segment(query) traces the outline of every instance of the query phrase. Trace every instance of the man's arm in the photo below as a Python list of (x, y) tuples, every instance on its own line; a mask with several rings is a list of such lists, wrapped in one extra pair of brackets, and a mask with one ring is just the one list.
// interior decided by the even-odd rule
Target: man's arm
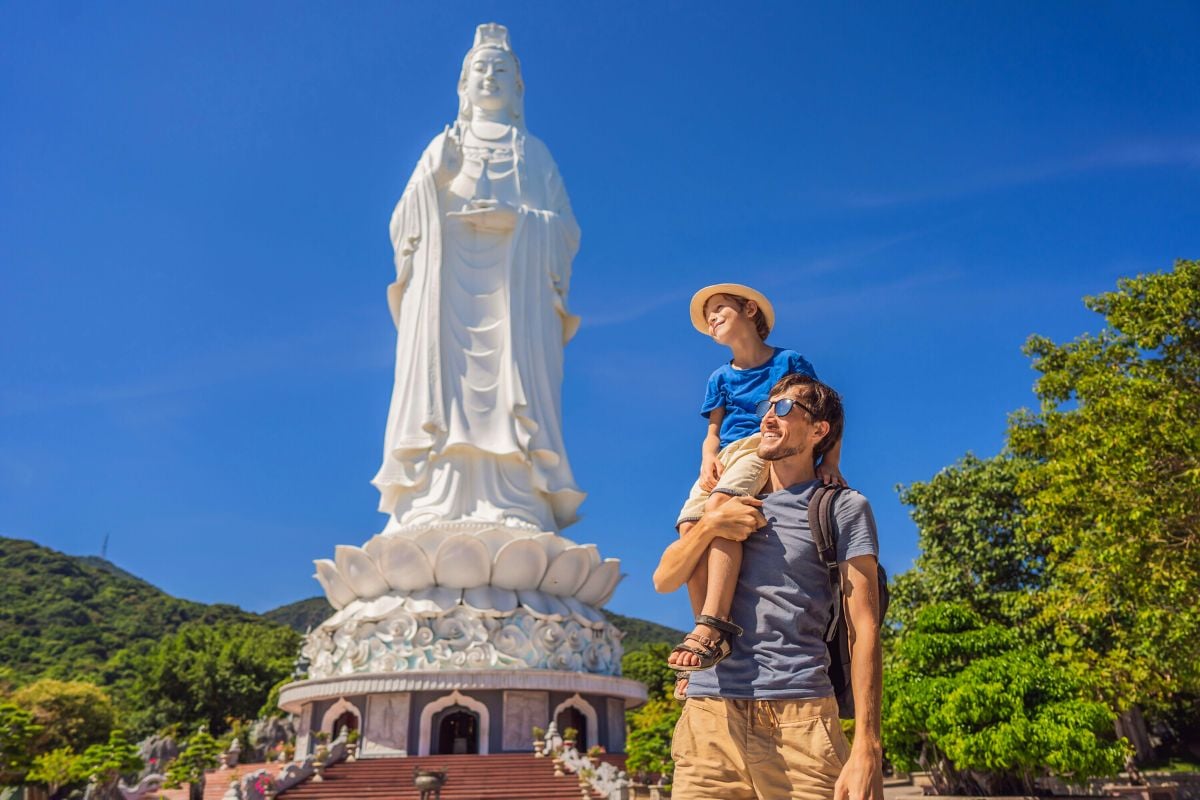
[(883, 800), (881, 759), (882, 751), (880, 734), (882, 667), (879, 621), (878, 564), (874, 556), (866, 555), (851, 558), (840, 566), (851, 653), (851, 682), (855, 708), (854, 739), (850, 756), (838, 779), (834, 796), (835, 800)]
[(752, 497), (734, 497), (715, 509), (706, 511), (699, 521), (665, 550), (654, 573), (653, 579), (656, 590), (662, 593), (672, 592), (687, 582), (710, 543), (716, 538), (726, 538), (735, 541), (742, 541), (767, 523), (759, 509), (763, 502)]

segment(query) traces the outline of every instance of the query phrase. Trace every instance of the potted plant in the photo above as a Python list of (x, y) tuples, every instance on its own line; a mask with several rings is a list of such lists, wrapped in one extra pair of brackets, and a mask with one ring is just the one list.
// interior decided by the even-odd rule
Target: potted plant
[(546, 733), (545, 729), (534, 725), (532, 729), (533, 743), (533, 748), (535, 757), (544, 757), (545, 737)]
[(360, 733), (356, 730), (350, 730), (346, 736), (346, 743), (347, 761), (352, 762), (356, 760), (356, 755), (360, 738)]
[(564, 748), (573, 748), (575, 744), (575, 741), (578, 735), (578, 729), (571, 727), (566, 727), (563, 732), (563, 744)]
[(600, 745), (594, 745), (587, 750), (587, 754), (593, 766), (594, 767), (598, 767), (600, 763), (600, 757), (604, 751)]
[(327, 746), (329, 735), (327, 732), (321, 731), (314, 735), (317, 745), (314, 755), (313, 761), (314, 775), (312, 780), (315, 782), (320, 782), (324, 780), (323, 773), (329, 758), (329, 750)]

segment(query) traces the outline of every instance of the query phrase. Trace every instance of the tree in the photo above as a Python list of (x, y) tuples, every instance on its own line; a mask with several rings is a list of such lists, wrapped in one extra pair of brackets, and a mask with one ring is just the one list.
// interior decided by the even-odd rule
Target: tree
[(1087, 699), (1083, 685), (1068, 672), (1052, 663), (1041, 650), (1023, 643), (1011, 627), (987, 622), (965, 604), (937, 603), (923, 608), (899, 638), (884, 689), (882, 727), (885, 750), (893, 764), (908, 771), (920, 767), (930, 770), (939, 794), (1034, 794), (1034, 778), (1049, 773), (1077, 779), (1115, 773), (1123, 763), (1125, 747), (1113, 739), (1112, 725), (1115, 715), (1104, 705)]
[(101, 796), (117, 797), (116, 788), (121, 777), (137, 772), (143, 768), (144, 764), (136, 746), (129, 742), (124, 731), (120, 729), (114, 729), (110, 733), (106, 743), (92, 745), (83, 753), (80, 764), (83, 774), (95, 779)]
[(1030, 589), (1042, 585), (1044, 552), (1029, 541), (1020, 525), (1025, 510), (1018, 492), (1018, 479), (1030, 466), (1029, 461), (1006, 454), (985, 460), (968, 453), (957, 463), (940, 471), (930, 481), (899, 488), (902, 502), (912, 507), (911, 516), (918, 527), (920, 552), (914, 569), (897, 576), (893, 584), (889, 620), (902, 627), (911, 623), (922, 608), (934, 602), (963, 603), (987, 619), (1016, 621), (1026, 614), (1024, 601)]
[(61, 788), (86, 778), (87, 774), (84, 770), (82, 757), (66, 746), (38, 755), (34, 760), (31, 768), (25, 778), (30, 782), (45, 784), (51, 797), (56, 796)]
[(1035, 463), (1019, 477), (1019, 490), (1026, 508), (1025, 534), (1046, 553), (1046, 584), (1037, 597), (1043, 623), (1051, 627), (1067, 660), (1081, 674), (1092, 676), (1103, 697), (1121, 710), (1135, 703), (1162, 710), (1179, 698), (1200, 693), (1200, 501), (1200, 285), (1200, 261), (1178, 261), (1173, 271), (1120, 280), (1116, 291), (1085, 300), (1087, 307), (1105, 316), (1106, 328), (1061, 346), (1036, 335), (1025, 346), (1041, 376), (1035, 386), (1041, 410), (1016, 415), (1009, 430), (1012, 450)]
[(228, 729), (230, 718), (253, 718), (263, 705), (273, 685), (291, 674), (293, 657), (300, 636), (289, 629), (270, 624), (222, 623), (211, 625), (193, 623), (184, 626), (175, 634), (164, 639), (147, 652), (130, 658), (136, 676), (127, 691), (126, 704), (138, 710), (139, 729), (149, 732), (171, 723), (179, 723), (189, 727), (202, 724), (218, 735)]
[(16, 705), (8, 702), (0, 702), (0, 785), (19, 783), (32, 763), (32, 744), (40, 732), (40, 726), (36, 725), (30, 713)]
[(33, 752), (44, 753), (65, 747), (79, 752), (90, 745), (105, 742), (115, 723), (115, 710), (106, 692), (91, 684), (80, 682), (66, 682), (50, 679), (41, 679), (12, 693), (11, 700), (31, 713), (34, 722), (43, 728), (33, 746)]
[(659, 642), (649, 644), (625, 654), (622, 659), (622, 676), (642, 682), (646, 686), (649, 700), (660, 699), (672, 696), (675, 676), (675, 672), (666, 662), (672, 648), (671, 644)]
[(626, 745), (627, 755), (626, 764), (628, 771), (660, 774), (669, 783), (674, 767), (671, 757), (671, 742), (675, 726), (681, 714), (681, 704), (670, 697), (649, 700), (644, 705), (627, 713), (629, 734)]
[(673, 698), (675, 671), (667, 665), (667, 659), (672, 647), (670, 643), (653, 642), (625, 654), (622, 660), (622, 675), (640, 681), (647, 687), (648, 702), (636, 709), (626, 712), (626, 721), (629, 734), (627, 738), (627, 768), (631, 771), (664, 775), (668, 783), (674, 767), (671, 757), (671, 742), (675, 725), (681, 713), (681, 704)]
[(184, 784), (190, 784), (193, 788), (193, 795), (199, 794), (199, 790), (203, 783), (205, 770), (217, 767), (220, 747), (216, 740), (210, 735), (205, 727), (201, 726), (193, 736), (189, 738), (180, 754), (168, 767), (166, 775), (168, 787), (178, 787)]

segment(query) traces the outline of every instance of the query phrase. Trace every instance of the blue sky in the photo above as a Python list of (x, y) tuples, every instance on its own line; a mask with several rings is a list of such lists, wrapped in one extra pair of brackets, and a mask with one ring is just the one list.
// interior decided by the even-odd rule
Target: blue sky
[(1007, 412), (1031, 403), (1034, 374), (1019, 347), (1034, 331), (1063, 341), (1100, 325), (1079, 298), (1110, 289), (1119, 276), (1168, 269), (1175, 258), (1200, 256), (1200, 9), (1194, 3), (975, 3), (879, 4), (130, 2), (118, 4), (0, 3), (0, 532), (76, 554), (95, 553), (107, 532), (111, 560), (178, 596), (263, 610), (319, 592), (310, 564), (341, 543), (361, 543), (383, 527), (373, 487), (390, 392), (394, 340), (384, 292), (393, 271), (386, 221), (424, 144), (455, 115), (457, 70), (478, 22), (506, 23), (524, 67), (527, 121), (556, 156), (584, 233), (571, 293), (584, 327), (568, 348), (564, 400), (567, 444), (578, 482), (589, 494), (582, 521), (564, 533), (622, 559), (627, 576), (609, 608), (681, 627), (689, 620), (684, 596), (656, 596), (648, 579), (698, 465), (703, 381), (727, 353), (689, 328), (685, 303), (698, 286), (727, 279), (756, 285), (775, 301), (779, 320), (772, 342), (801, 350), (847, 399), (844, 472), (874, 503), (886, 567), (901, 572), (916, 554), (916, 532), (893, 486), (925, 479), (969, 450), (987, 456), (1001, 448)]

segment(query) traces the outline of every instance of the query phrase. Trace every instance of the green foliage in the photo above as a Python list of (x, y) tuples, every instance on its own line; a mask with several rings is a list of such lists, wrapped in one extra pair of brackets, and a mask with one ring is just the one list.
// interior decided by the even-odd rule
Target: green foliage
[(639, 649), (626, 652), (622, 659), (622, 673), (624, 677), (642, 682), (646, 686), (649, 700), (668, 698), (672, 697), (675, 673), (666, 663), (673, 645), (664, 643), (650, 643)]
[(958, 794), (1033, 793), (1033, 778), (1046, 772), (1078, 778), (1116, 773), (1124, 761), (1124, 746), (1112, 740), (1113, 713), (1103, 705), (1086, 699), (1084, 688), (1069, 672), (1051, 663), (1041, 651), (1022, 644), (1012, 629), (985, 621), (965, 604), (934, 604), (921, 610), (899, 640), (884, 688), (883, 739), (890, 760), (900, 769), (930, 768), (940, 793)]
[(637, 650), (649, 644), (669, 642), (673, 645), (683, 639), (684, 632), (679, 630), (648, 621), (621, 615), (602, 609), (603, 614), (608, 622), (621, 630), (624, 635), (622, 642), (623, 646), (627, 652)]
[(40, 754), (34, 759), (32, 766), (26, 776), (26, 781), (46, 785), (51, 796), (55, 796), (61, 787), (86, 779), (88, 774), (84, 768), (83, 758), (68, 747), (63, 747)]
[(105, 692), (92, 684), (80, 682), (65, 682), (52, 679), (41, 679), (12, 693), (11, 701), (29, 711), (42, 730), (33, 745), (34, 753), (44, 753), (63, 748), (80, 751), (91, 745), (105, 742), (115, 723), (115, 711), (111, 700)]
[(30, 713), (16, 705), (8, 702), (0, 702), (0, 785), (19, 783), (32, 763), (32, 746), (41, 728), (35, 724)]
[(27, 541), (0, 537), (0, 671), (13, 676), (19, 684), (42, 676), (72, 680), (87, 679), (107, 687), (121, 676), (103, 673), (104, 664), (122, 648), (153, 643), (188, 621), (256, 620), (261, 618), (231, 606), (208, 606), (175, 598), (100, 559), (72, 557)]
[(304, 633), (318, 625), (332, 615), (334, 610), (324, 596), (317, 596), (296, 602), (265, 612), (263, 616), (272, 621), (291, 628), (299, 633)]
[(205, 723), (212, 732), (221, 733), (229, 728), (231, 719), (252, 719), (262, 706), (272, 687), (289, 675), (299, 638), (295, 632), (269, 623), (227, 623), (213, 625), (189, 624), (164, 639), (143, 655), (134, 658), (132, 664), (136, 677), (128, 691), (128, 704), (139, 710), (137, 720), (141, 730), (150, 731), (174, 722), (189, 726)]
[(188, 740), (177, 758), (170, 763), (166, 775), (168, 787), (178, 787), (184, 784), (199, 784), (206, 770), (215, 768), (218, 764), (218, 757), (221, 750), (217, 742), (202, 725), (197, 732)]
[(107, 743), (89, 746), (81, 758), (81, 771), (88, 776), (96, 776), (100, 785), (111, 787), (116, 785), (121, 776), (137, 772), (143, 768), (144, 764), (136, 746), (128, 740), (124, 731), (120, 729), (114, 729), (109, 735)]
[(1028, 537), (1046, 552), (1047, 587), (1037, 597), (1043, 623), (1051, 628), (1067, 660), (1082, 674), (1093, 676), (1109, 701), (1120, 707), (1136, 703), (1161, 711), (1181, 696), (1200, 693), (1200, 543), (1200, 325), (1200, 261), (1177, 261), (1174, 271), (1120, 280), (1117, 291), (1086, 300), (1088, 307), (1106, 317), (1106, 329), (1059, 346), (1042, 337), (1032, 337), (1026, 347), (1041, 375), (1035, 387), (1041, 402), (1040, 412), (1015, 415), (1009, 432), (1013, 451), (1036, 462), (1020, 479)]
[(983, 460), (969, 454), (955, 464), (942, 470), (927, 482), (900, 488), (901, 500), (912, 508), (911, 515), (918, 527), (921, 552), (914, 569), (895, 577), (888, 617), (901, 627), (911, 622), (918, 611), (930, 603), (962, 603), (990, 619), (1015, 621), (1023, 615), (1023, 601), (1029, 589), (1041, 586), (1044, 553), (1027, 540), (1019, 523), (1024, 511), (1017, 489), (1019, 477), (1031, 467), (1027, 460), (1005, 455)]
[(622, 675), (641, 682), (647, 687), (648, 701), (639, 708), (626, 712), (626, 721), (629, 732), (627, 739), (627, 767), (629, 771), (664, 775), (669, 783), (674, 766), (671, 757), (671, 742), (675, 724), (680, 716), (681, 704), (673, 699), (675, 672), (666, 663), (673, 644), (659, 641), (645, 644), (641, 647), (625, 653), (622, 660)]
[(289, 672), (289, 675), (279, 680), (271, 687), (263, 704), (253, 718), (258, 719), (281, 718), (287, 715), (279, 706), (279, 697), (282, 687), (293, 681), (294, 679)]
[(666, 777), (668, 783), (675, 767), (671, 758), (671, 742), (675, 726), (680, 716), (682, 705), (669, 697), (650, 700), (642, 706), (626, 713), (629, 732), (626, 745), (627, 754), (626, 767), (629, 772), (657, 773)]

